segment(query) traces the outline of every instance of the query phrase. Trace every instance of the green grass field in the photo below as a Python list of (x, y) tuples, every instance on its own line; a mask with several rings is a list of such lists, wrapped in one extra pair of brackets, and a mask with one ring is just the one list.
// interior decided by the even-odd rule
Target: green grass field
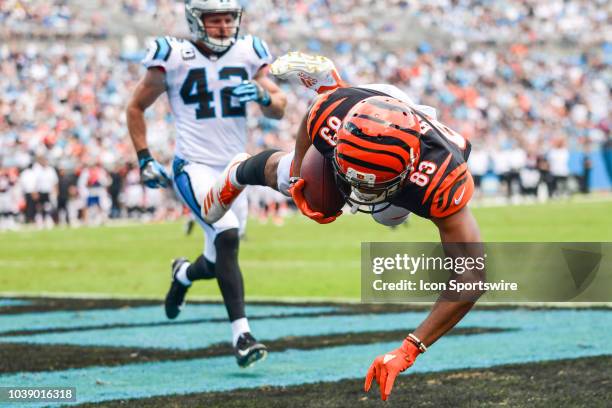
[[(202, 235), (196, 230), (191, 237), (185, 237), (181, 223), (157, 224), (0, 233), (0, 293), (23, 294), (81, 294), (162, 298), (168, 288), (170, 259), (179, 256), (195, 257), (202, 249)], [(303, 217), (289, 217), (284, 227), (261, 225), (256, 221), (251, 221), (240, 255), (248, 298), (282, 299), (293, 298), (357, 299), (360, 295), (360, 243), (364, 241), (438, 241), (437, 231), (429, 221), (413, 217), (409, 226), (392, 230), (374, 223), (368, 215), (352, 216), (344, 215), (331, 225), (321, 226)], [(489, 242), (504, 241), (530, 242), (535, 241), (612, 241), (612, 201), (570, 202), (526, 206), (479, 208), (473, 210), (481, 228), (484, 240)], [(190, 297), (220, 297), (215, 281), (197, 282), (190, 292)]]

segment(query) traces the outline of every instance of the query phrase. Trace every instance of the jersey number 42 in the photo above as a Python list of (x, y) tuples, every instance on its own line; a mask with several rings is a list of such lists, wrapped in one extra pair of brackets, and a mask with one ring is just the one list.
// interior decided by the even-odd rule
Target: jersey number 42
[[(207, 119), (216, 117), (214, 104), (215, 96), (213, 92), (208, 89), (208, 82), (205, 68), (196, 68), (189, 71), (183, 84), (180, 90), (180, 95), (183, 101), (187, 105), (196, 104), (198, 105), (195, 111), (196, 119)], [(232, 106), (231, 101), (231, 95), (235, 86), (228, 86), (221, 89), (219, 97), (221, 101), (221, 107), (222, 117), (242, 117), (246, 116), (246, 110), (244, 105)], [(220, 80), (225, 80), (231, 77), (238, 77), (244, 80), (248, 80), (248, 73), (243, 67), (225, 67), (219, 71), (218, 75)]]

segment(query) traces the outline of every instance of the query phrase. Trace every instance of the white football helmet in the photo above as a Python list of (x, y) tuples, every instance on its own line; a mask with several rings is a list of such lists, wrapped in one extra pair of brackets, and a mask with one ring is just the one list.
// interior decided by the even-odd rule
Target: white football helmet
[[(220, 53), (225, 51), (235, 43), (238, 35), (242, 12), (242, 8), (237, 0), (185, 0), (185, 13), (187, 22), (190, 30), (195, 40), (203, 42), (208, 48), (214, 52)], [(223, 39), (209, 36), (203, 21), (204, 15), (217, 13), (233, 13), (235, 17), (235, 30), (232, 37)]]

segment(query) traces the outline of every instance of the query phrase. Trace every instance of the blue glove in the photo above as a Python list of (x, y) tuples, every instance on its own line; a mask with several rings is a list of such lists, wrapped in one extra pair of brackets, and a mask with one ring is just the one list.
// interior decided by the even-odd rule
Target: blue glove
[(149, 188), (167, 187), (171, 184), (171, 180), (164, 167), (150, 156), (147, 149), (144, 150), (147, 150), (138, 152), (140, 170), (142, 182)]
[(254, 81), (243, 81), (240, 85), (234, 88), (232, 92), (232, 96), (237, 97), (242, 104), (252, 101), (254, 101), (264, 106), (269, 106), (271, 103), (271, 98), (268, 92), (262, 87)]

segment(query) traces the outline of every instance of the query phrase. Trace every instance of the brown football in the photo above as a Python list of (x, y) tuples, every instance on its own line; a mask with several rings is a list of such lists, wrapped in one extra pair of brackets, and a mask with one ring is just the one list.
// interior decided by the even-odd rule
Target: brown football
[(301, 176), (304, 180), (304, 196), (311, 209), (323, 213), (325, 217), (336, 215), (345, 204), (344, 198), (337, 187), (334, 172), (333, 166), (330, 159), (325, 158), (314, 146), (311, 146), (306, 153), (301, 165)]

